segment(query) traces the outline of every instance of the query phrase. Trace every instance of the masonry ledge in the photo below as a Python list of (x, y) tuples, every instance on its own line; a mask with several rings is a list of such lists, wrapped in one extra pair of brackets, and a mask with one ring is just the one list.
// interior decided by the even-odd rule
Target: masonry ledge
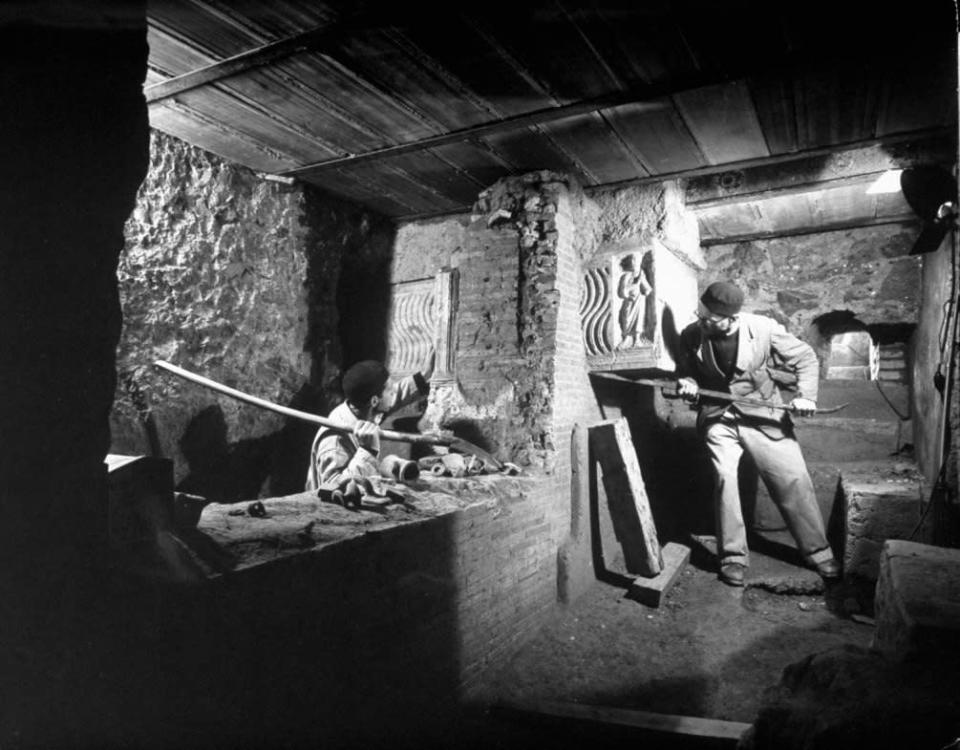
[(960, 625), (960, 550), (901, 540), (888, 540), (883, 547), (882, 572), (878, 587), (877, 631), (874, 646), (895, 657), (960, 658), (960, 650), (956, 646)]
[[(393, 502), (375, 510), (367, 509), (352, 510), (320, 500), (313, 491), (272, 498), (228, 504), (211, 503), (204, 508), (197, 525), (197, 531), (217, 548), (215, 556), (222, 562), (220, 568), (210, 565), (211, 557), (194, 547), (192, 551), (195, 561), (211, 579), (268, 565), (296, 556), (316, 554), (329, 547), (372, 534), (388, 534), (393, 530), (413, 524), (433, 522), (440, 518), (463, 512), (489, 513), (495, 516), (510, 512), (510, 507), (528, 498), (542, 477), (531, 475), (511, 476), (496, 474), (458, 478), (436, 477), (421, 478), (405, 485), (407, 498), (404, 503)], [(251, 516), (246, 509), (254, 502), (262, 503), (264, 513), (258, 516)], [(227, 571), (221, 566), (226, 560)]]

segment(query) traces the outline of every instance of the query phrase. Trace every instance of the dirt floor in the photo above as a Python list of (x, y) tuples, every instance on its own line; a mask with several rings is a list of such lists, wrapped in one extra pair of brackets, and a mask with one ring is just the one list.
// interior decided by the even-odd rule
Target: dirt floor
[(649, 607), (630, 599), (628, 588), (599, 582), (563, 612), (496, 675), (484, 692), (492, 705), (558, 701), (751, 723), (757, 715), (764, 689), (778, 682), (783, 669), (806, 655), (845, 643), (868, 646), (874, 632), (865, 595), (836, 584), (826, 589), (817, 574), (791, 562), (784, 533), (772, 533), (754, 539), (746, 588), (732, 588), (717, 580), (711, 538), (691, 537), (692, 559), (658, 608)]

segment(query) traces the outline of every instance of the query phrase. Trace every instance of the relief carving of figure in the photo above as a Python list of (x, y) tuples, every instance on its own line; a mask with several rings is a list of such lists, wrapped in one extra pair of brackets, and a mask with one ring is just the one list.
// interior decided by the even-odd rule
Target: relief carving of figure
[(638, 264), (636, 255), (632, 253), (623, 257), (620, 262), (622, 272), (619, 279), (617, 290), (618, 297), (622, 300), (619, 312), (618, 320), (622, 339), (617, 349), (628, 349), (643, 343), (651, 343), (645, 333), (645, 317), (646, 297), (653, 289), (644, 267), (646, 263)]

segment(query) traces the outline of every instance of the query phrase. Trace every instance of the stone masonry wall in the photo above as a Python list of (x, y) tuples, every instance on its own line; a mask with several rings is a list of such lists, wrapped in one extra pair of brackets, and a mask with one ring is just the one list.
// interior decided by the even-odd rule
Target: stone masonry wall
[(124, 325), (117, 356), (118, 388), (111, 420), (112, 452), (173, 457), (178, 488), (226, 501), (301, 490), (313, 427), (223, 396), (152, 368), (154, 360), (161, 359), (274, 403), (323, 414), (336, 402), (333, 391), (341, 357), (336, 298), (343, 253), (358, 254), (358, 247), (383, 245), (391, 235), (377, 220), (305, 187), (280, 185), (169, 136), (152, 132), (150, 170), (140, 189), (136, 206), (126, 226), (126, 246), (118, 270)]
[[(151, 364), (159, 358), (244, 391), (285, 405), (309, 374), (309, 362), (303, 351), (307, 321), (303, 280), (306, 274), (305, 240), (300, 191), (259, 179), (255, 174), (155, 131), (151, 139), (151, 166), (126, 229), (127, 244), (118, 269), (125, 322), (118, 354), (119, 391), (113, 418), (113, 452), (156, 453), (175, 458), (176, 481), (204, 469), (203, 461), (226, 451), (228, 445), (242, 439), (258, 439), (282, 428), (283, 417), (230, 399), (214, 397), (213, 392), (156, 371)], [(259, 494), (259, 486), (238, 490), (247, 497)]]
[(807, 329), (818, 316), (834, 311), (850, 311), (864, 324), (916, 323), (920, 298), (920, 257), (908, 255), (916, 238), (916, 229), (893, 231), (887, 225), (847, 230), (712, 246), (705, 252), (709, 268), (700, 280), (701, 289), (716, 279), (727, 279), (741, 285), (746, 293), (745, 311), (772, 316), (794, 333), (806, 338)]

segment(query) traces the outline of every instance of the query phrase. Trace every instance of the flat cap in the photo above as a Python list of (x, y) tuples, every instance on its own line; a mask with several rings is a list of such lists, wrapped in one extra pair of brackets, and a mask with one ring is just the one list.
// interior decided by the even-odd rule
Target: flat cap
[(709, 285), (700, 299), (704, 306), (714, 314), (726, 316), (732, 316), (738, 313), (743, 305), (744, 295), (740, 288), (730, 282), (718, 281)]
[(389, 372), (383, 364), (376, 360), (364, 360), (353, 365), (345, 372), (342, 378), (342, 386), (344, 394), (348, 400), (357, 404), (363, 404), (382, 391), (389, 378)]

